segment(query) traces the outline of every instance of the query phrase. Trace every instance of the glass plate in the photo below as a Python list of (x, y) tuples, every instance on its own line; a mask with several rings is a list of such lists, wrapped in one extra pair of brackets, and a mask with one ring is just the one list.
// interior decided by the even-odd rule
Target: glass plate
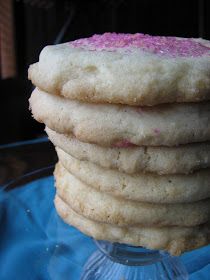
[(64, 280), (78, 280), (83, 266), (89, 256), (95, 249), (95, 245), (90, 238), (82, 234), (74, 228), (66, 224), (60, 219), (55, 210), (53, 203), (55, 193), (54, 180), (52, 174), (54, 168), (51, 166), (27, 174), (18, 179), (13, 181), (0, 190), (0, 222), (1, 226), (0, 251), (0, 279), (3, 280), (32, 280), (43, 280), (47, 279)]

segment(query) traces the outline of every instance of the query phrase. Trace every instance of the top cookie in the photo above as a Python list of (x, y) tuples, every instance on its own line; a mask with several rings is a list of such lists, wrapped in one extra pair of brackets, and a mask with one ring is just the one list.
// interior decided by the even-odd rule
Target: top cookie
[(89, 38), (81, 39), (71, 42), (52, 46), (48, 46), (43, 49), (40, 55), (39, 62), (30, 66), (29, 71), (29, 77), (35, 85), (41, 89), (50, 93), (62, 95), (67, 98), (98, 103), (118, 103), (132, 105), (153, 105), (162, 103), (183, 102), (195, 102), (210, 99), (210, 42), (202, 39), (154, 36), (139, 34), (126, 34), (106, 33), (102, 35), (95, 35)]

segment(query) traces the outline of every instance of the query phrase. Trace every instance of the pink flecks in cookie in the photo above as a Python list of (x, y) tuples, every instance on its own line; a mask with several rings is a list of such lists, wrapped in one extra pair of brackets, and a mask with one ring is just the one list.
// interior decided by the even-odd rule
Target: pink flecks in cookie
[(127, 50), (138, 49), (156, 54), (163, 56), (172, 57), (196, 57), (204, 55), (210, 53), (210, 48), (191, 38), (179, 38), (175, 37), (155, 36), (140, 33), (131, 34), (106, 33), (102, 35), (94, 35), (89, 38), (79, 39), (69, 43), (74, 47), (84, 48), (90, 50), (95, 50), (99, 51), (102, 50), (111, 51), (115, 51), (118, 49), (125, 49)]
[(113, 147), (120, 148), (125, 148), (132, 147), (136, 146), (136, 145), (125, 139), (120, 141), (119, 141), (114, 144)]
[(159, 135), (161, 131), (159, 130), (161, 129), (156, 128), (154, 129), (153, 130), (156, 135)]

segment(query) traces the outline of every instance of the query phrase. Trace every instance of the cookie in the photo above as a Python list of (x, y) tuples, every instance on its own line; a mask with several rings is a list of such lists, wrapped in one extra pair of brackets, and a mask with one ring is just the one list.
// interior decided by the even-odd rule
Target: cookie
[(61, 95), (68, 98), (97, 103), (117, 103), (132, 105), (153, 105), (163, 103), (186, 102), (194, 102), (210, 99), (210, 42), (202, 39), (185, 38), (152, 36), (141, 34), (126, 34), (106, 33), (102, 35), (95, 35), (89, 38), (81, 39), (71, 42), (58, 45), (48, 46), (43, 49), (39, 58), (39, 62), (30, 66), (29, 71), (29, 79), (31, 79), (34, 85), (47, 92)]
[(166, 250), (173, 255), (179, 255), (184, 252), (203, 246), (209, 243), (210, 239), (210, 226), (206, 224), (200, 226), (190, 227), (164, 227), (160, 228), (150, 227), (122, 227), (94, 221), (78, 214), (72, 209), (56, 194), (55, 201), (55, 206), (58, 213), (63, 220), (68, 224), (78, 228), (82, 232), (98, 240), (107, 240), (112, 242), (116, 242), (145, 247), (151, 249)]
[(81, 141), (110, 146), (125, 147), (135, 145), (158, 146), (176, 146), (174, 145), (210, 140), (210, 102), (202, 103), (193, 103), (162, 105), (144, 108), (139, 108), (121, 105), (101, 104), (91, 104), (68, 100), (61, 97), (49, 94), (36, 89), (32, 94), (30, 100), (30, 104), (34, 118), (38, 121), (43, 122), (50, 128), (60, 133), (68, 134), (72, 134)]
[(181, 226), (193, 226), (205, 223), (210, 219), (210, 199), (205, 200), (198, 202), (178, 204), (160, 204), (139, 202), (117, 198), (111, 195), (98, 191), (84, 183), (83, 183), (71, 174), (60, 164), (56, 166), (55, 174), (57, 194), (79, 214), (91, 219), (120, 226), (142, 225), (147, 226), (172, 226), (176, 225)]
[(155, 203), (181, 203), (198, 201), (210, 197), (210, 169), (201, 170), (189, 175), (158, 175), (150, 173), (140, 174), (136, 175), (136, 174), (129, 175), (118, 171), (106, 169), (98, 166), (96, 164), (86, 161), (81, 161), (69, 155), (57, 147), (57, 152), (59, 160), (66, 169), (72, 174), (84, 183), (99, 191), (103, 192), (119, 197), (130, 200)]
[(114, 147), (112, 148), (82, 142), (78, 140), (72, 135), (66, 135), (58, 133), (46, 127), (46, 131), (50, 140), (54, 145), (59, 147), (67, 153), (80, 160), (88, 161), (96, 164), (102, 167), (110, 169), (116, 169), (122, 172), (129, 173), (129, 174), (147, 172), (152, 172), (160, 174), (188, 174), (195, 170), (210, 167), (210, 142), (198, 143), (182, 145), (174, 147), (148, 147), (144, 146), (121, 148)]

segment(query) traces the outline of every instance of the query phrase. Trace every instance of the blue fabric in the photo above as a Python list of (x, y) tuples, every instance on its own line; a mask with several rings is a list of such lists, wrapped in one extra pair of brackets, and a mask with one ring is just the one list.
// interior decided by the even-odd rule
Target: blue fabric
[[(58, 280), (78, 280), (80, 276), (81, 270), (89, 255), (95, 250), (95, 246), (92, 240), (74, 228), (67, 225), (59, 218), (54, 209), (53, 202), (55, 191), (53, 187), (54, 182), (52, 177), (37, 180), (24, 186), (8, 192), (0, 192), (0, 280), (43, 280), (47, 279)], [(210, 246), (205, 247), (185, 254), (181, 257), (187, 268), (190, 274), (190, 280), (210, 280)]]

